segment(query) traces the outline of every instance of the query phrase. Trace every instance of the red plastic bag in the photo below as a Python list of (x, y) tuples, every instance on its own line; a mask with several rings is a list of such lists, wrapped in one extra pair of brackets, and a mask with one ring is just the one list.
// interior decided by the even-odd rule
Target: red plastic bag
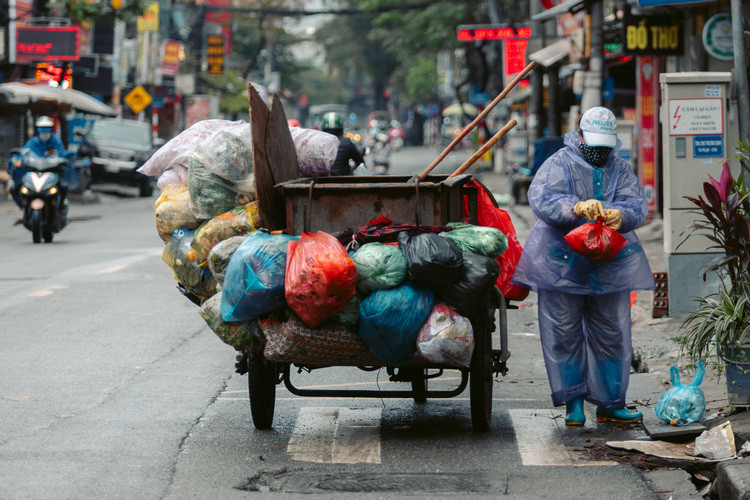
[[(501, 269), (496, 284), (506, 299), (519, 301), (524, 299), (529, 295), (529, 290), (510, 283), (523, 250), (515, 231), (512, 221), (508, 212), (499, 208), (485, 186), (474, 179), (469, 186), (478, 188), (477, 211), (478, 225), (498, 229), (508, 238), (508, 248), (496, 260), (500, 265)], [(468, 196), (464, 196), (463, 216), (469, 217)]]
[(321, 322), (335, 314), (351, 300), (356, 291), (357, 274), (355, 265), (344, 248), (335, 237), (321, 231), (315, 234), (304, 232), (298, 242), (291, 241), (288, 246), (285, 281), (285, 296), (287, 303), (306, 325), (313, 327), (318, 326)]
[(612, 228), (603, 225), (600, 218), (596, 222), (586, 223), (570, 231), (565, 237), (566, 242), (577, 252), (588, 258), (593, 260), (606, 262), (611, 260), (628, 241), (622, 235)]

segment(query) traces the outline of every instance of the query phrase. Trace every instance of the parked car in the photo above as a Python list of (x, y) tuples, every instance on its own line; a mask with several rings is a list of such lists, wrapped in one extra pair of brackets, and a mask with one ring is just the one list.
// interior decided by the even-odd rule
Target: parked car
[[(117, 183), (137, 187), (141, 197), (151, 197), (154, 189), (154, 180), (135, 171), (147, 161), (160, 144), (155, 144), (152, 138), (152, 131), (149, 123), (125, 119), (98, 119), (92, 126), (84, 138), (86, 145), (82, 147), (84, 151), (88, 150), (92, 160), (90, 166), (92, 183)], [(82, 148), (79, 147), (79, 156)]]

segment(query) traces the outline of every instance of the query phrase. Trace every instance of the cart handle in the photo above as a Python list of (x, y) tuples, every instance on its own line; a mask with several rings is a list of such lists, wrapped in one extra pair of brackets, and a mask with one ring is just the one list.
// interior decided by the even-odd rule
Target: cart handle
[(455, 171), (447, 177), (450, 178), (461, 174), (466, 170), (496, 144), (500, 138), (501, 138), (517, 124), (516, 120), (512, 119), (486, 143)]
[(518, 83), (524, 77), (535, 67), (536, 63), (532, 60), (505, 88), (472, 122), (463, 129), (460, 133), (426, 169), (416, 177), (423, 181), (426, 177), (450, 152), (478, 123), (482, 121), (485, 117)]

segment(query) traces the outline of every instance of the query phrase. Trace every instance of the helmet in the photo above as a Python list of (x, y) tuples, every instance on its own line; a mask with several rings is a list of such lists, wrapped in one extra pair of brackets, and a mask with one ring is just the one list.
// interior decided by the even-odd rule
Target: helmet
[(324, 115), (321, 122), (321, 129), (342, 130), (343, 132), (343, 121), (340, 115), (334, 112), (329, 112)]
[(52, 128), (54, 125), (54, 121), (53, 123), (52, 119), (47, 116), (41, 116), (36, 120), (35, 124), (37, 128), (44, 127)]
[(286, 121), (289, 127), (300, 127), (300, 123), (298, 120), (294, 119), (290, 119)]

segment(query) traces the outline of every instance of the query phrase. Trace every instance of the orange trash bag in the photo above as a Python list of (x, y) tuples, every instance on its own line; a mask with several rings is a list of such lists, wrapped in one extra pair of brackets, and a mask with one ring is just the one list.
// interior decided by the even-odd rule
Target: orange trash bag
[(592, 260), (605, 262), (611, 260), (628, 241), (622, 235), (612, 228), (603, 225), (601, 219), (597, 219), (595, 222), (586, 223), (572, 230), (565, 236), (565, 240), (573, 250)]
[(305, 231), (298, 241), (290, 241), (288, 245), (285, 286), (285, 297), (288, 305), (307, 326), (314, 327), (335, 314), (349, 302), (356, 292), (357, 274), (355, 265), (340, 242), (331, 235), (320, 231), (314, 234)]

